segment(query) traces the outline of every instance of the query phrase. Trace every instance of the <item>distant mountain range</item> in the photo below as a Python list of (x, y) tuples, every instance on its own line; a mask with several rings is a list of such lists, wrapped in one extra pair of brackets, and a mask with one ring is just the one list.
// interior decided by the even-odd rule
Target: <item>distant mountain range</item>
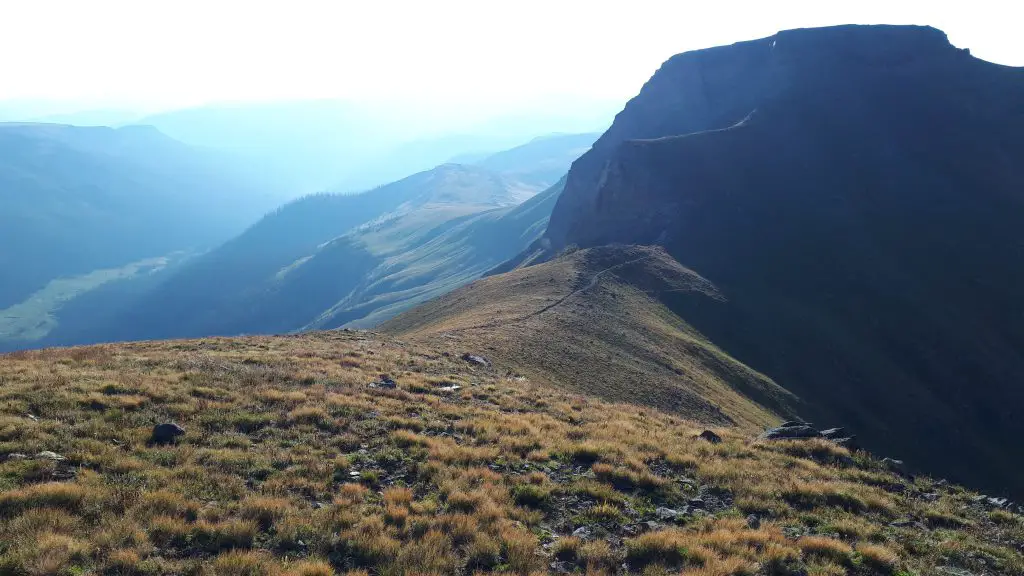
[(473, 280), (525, 248), (542, 233), (562, 184), (556, 180), (598, 135), (552, 135), (482, 160), (478, 165), (446, 164), (362, 194), (321, 194), (294, 201), (271, 213), (236, 238), (162, 276), (158, 285), (139, 294), (135, 287), (119, 283), (81, 297), (65, 305), (62, 313), (70, 320), (52, 332), (43, 343), (54, 344), (226, 334), (284, 332), (308, 328), (374, 324), (418, 303)]
[(166, 112), (138, 119), (137, 124), (151, 125), (184, 143), (228, 152), (252, 172), (293, 197), (324, 191), (362, 192), (469, 154), (484, 157), (513, 147), (539, 135), (561, 132), (576, 133), (605, 130), (621, 103), (599, 102), (579, 102), (575, 107), (562, 104), (559, 110), (533, 110), (510, 116), (497, 116), (475, 120), (470, 114), (465, 120), (449, 113), (442, 114), (444, 123), (431, 117), (431, 111), (383, 103), (378, 104), (337, 100), (313, 100), (291, 102), (218, 104)]

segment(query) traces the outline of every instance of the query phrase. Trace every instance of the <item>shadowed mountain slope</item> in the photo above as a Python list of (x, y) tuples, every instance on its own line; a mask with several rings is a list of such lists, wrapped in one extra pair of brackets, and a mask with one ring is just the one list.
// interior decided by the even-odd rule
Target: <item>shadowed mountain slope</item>
[(792, 415), (797, 399), (770, 380), (725, 354), (662, 304), (667, 299), (685, 298), (700, 306), (712, 305), (723, 298), (709, 281), (679, 265), (661, 249), (638, 247), (607, 247), (575, 252), (543, 264), (485, 278), (421, 306), (382, 325), (381, 329), (402, 337), (476, 350), (523, 374), (571, 390), (617, 401), (642, 403), (711, 423), (761, 426)]
[(787, 31), (765, 39), (679, 55), (666, 62), (590, 151), (574, 164), (545, 236), (529, 254), (542, 260), (571, 245), (586, 247), (616, 242), (661, 245), (681, 263), (714, 283), (724, 298), (710, 307), (682, 301), (670, 306), (721, 349), (783, 385), (807, 402), (806, 417), (852, 426), (869, 446), (882, 446), (921, 467), (981, 486), (1024, 493), (1021, 474), (1024, 394), (1024, 318), (1018, 310), (1024, 288), (1024, 165), (1014, 159), (1024, 157), (1024, 71), (983, 62), (950, 45), (942, 32), (929, 28), (880, 26)]

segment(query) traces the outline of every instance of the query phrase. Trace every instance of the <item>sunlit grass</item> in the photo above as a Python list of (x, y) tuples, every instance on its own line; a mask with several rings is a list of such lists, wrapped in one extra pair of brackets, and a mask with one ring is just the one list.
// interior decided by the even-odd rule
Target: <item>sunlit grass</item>
[[(332, 574), (534, 574), (560, 562), (583, 574), (620, 574), (624, 563), (633, 574), (691, 573), (704, 575), (803, 574), (811, 575), (928, 573), (935, 565), (986, 561), (1005, 574), (1024, 574), (1021, 552), (1006, 544), (1020, 538), (1024, 525), (1015, 513), (972, 508), (959, 488), (930, 503), (881, 488), (906, 482), (867, 459), (819, 444), (752, 444), (747, 432), (719, 427), (724, 442), (716, 446), (695, 438), (702, 426), (647, 408), (601, 402), (470, 367), (451, 353), (384, 340), (360, 332), (273, 338), (214, 339), (24, 352), (0, 357), (0, 456), (17, 453), (25, 458), (0, 457), (0, 574), (251, 574), (317, 576)], [(731, 497), (731, 505), (687, 517), (676, 527), (656, 516), (657, 507), (683, 509), (699, 489)], [(188, 432), (176, 443), (162, 446), (147, 443), (154, 422), (177, 420)], [(923, 532), (890, 526), (896, 518), (915, 518), (932, 528)], [(393, 391), (366, 387), (385, 373), (399, 382)], [(460, 382), (464, 393), (432, 393), (438, 382)], [(67, 458), (56, 462), (33, 457), (47, 449)], [(750, 512), (761, 517), (758, 528), (747, 524)], [(572, 536), (582, 526), (600, 536)]]

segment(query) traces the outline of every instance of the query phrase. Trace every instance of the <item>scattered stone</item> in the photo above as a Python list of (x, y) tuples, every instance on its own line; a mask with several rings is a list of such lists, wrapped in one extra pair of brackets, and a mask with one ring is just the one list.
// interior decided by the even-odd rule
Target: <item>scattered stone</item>
[(551, 562), (549, 566), (552, 572), (560, 574), (568, 574), (572, 572), (573, 566), (572, 564), (566, 561), (556, 561)]
[(656, 531), (661, 529), (664, 525), (655, 521), (648, 521), (641, 524), (643, 526), (645, 526), (648, 531)]
[(461, 389), (463, 387), (459, 385), (451, 385), (437, 388), (438, 391), (443, 392), (455, 392)]
[(921, 494), (921, 498), (929, 502), (934, 502), (938, 500), (940, 496), (936, 491), (931, 493), (925, 493)]
[(51, 451), (42, 451), (37, 454), (35, 458), (39, 459), (55, 461), (63, 461), (67, 459), (63, 456)]
[(986, 502), (988, 505), (999, 508), (1006, 508), (1010, 506), (1010, 502), (1007, 498), (989, 497)]
[(847, 437), (847, 435), (844, 429), (840, 427), (836, 427), (820, 431), (820, 435), (825, 438), (830, 438), (828, 439)]
[(177, 437), (185, 434), (185, 429), (175, 423), (164, 423), (154, 426), (151, 436), (151, 442), (157, 444), (167, 444), (175, 441)]
[(694, 508), (704, 508), (706, 504), (704, 499), (700, 497), (691, 498), (688, 502), (688, 505)]
[(811, 426), (811, 424), (803, 421), (786, 421), (781, 424), (777, 427), (780, 428), (805, 427)]
[(354, 470), (349, 472), (349, 476), (352, 478), (357, 478), (361, 476), (361, 472)]
[(591, 530), (587, 526), (583, 526), (578, 528), (573, 532), (572, 536), (585, 540), (591, 538), (592, 534)]
[(371, 383), (367, 386), (370, 388), (395, 389), (397, 386), (397, 382), (387, 375), (382, 374), (379, 380)]
[(4, 460), (24, 460), (28, 458), (27, 455), (20, 453), (11, 453), (7, 454)]
[(717, 444), (722, 442), (722, 438), (715, 433), (709, 430), (705, 430), (699, 434), (699, 438), (703, 439), (713, 444)]
[(853, 451), (859, 450), (860, 448), (859, 442), (857, 440), (856, 436), (848, 436), (850, 437), (836, 438), (828, 438), (830, 441), (839, 446), (841, 446)]
[(760, 528), (761, 522), (761, 518), (756, 514), (751, 514), (747, 516), (746, 521), (749, 529), (756, 530)]
[(901, 473), (905, 472), (905, 468), (903, 460), (898, 460), (886, 457), (881, 461), (882, 465), (891, 471)]
[[(817, 438), (821, 437), (821, 433), (809, 426), (800, 424), (796, 425), (781, 426), (774, 428), (770, 428), (760, 435), (760, 439), (768, 440), (781, 439), (794, 439)], [(794, 424), (788, 422), (784, 424)]]
[(312, 505), (312, 508), (316, 510), (321, 509), (325, 507), (325, 503), (318, 501), (314, 501)]
[(920, 522), (912, 519), (903, 519), (905, 520), (900, 520), (890, 523), (890, 526), (898, 528), (910, 528), (918, 530), (927, 530), (926, 526)]
[(464, 361), (484, 367), (488, 367), (491, 365), (488, 359), (482, 356), (465, 353), (461, 357)]
[(965, 569), (947, 566), (943, 566), (938, 568), (938, 573), (947, 576), (976, 576), (975, 574)]
[(665, 520), (674, 520), (681, 514), (676, 510), (665, 507), (658, 507), (655, 512), (660, 519)]
[(40, 419), (36, 416), (32, 414), (26, 414), (26, 417), (34, 422), (38, 422), (39, 420)]

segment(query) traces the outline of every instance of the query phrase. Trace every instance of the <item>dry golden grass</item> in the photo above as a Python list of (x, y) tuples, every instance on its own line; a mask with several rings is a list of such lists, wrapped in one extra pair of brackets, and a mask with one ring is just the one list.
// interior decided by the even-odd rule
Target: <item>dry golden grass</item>
[(754, 428), (791, 417), (796, 402), (792, 394), (722, 351), (664, 306), (667, 298), (686, 297), (711, 304), (721, 297), (710, 282), (680, 265), (659, 247), (622, 246), (581, 250), (549, 262), (485, 278), (415, 308), (383, 324), (380, 330), (406, 339), (474, 348), (535, 381), (609, 400), (644, 404), (712, 425), (738, 425)]
[[(873, 458), (829, 446), (751, 443), (745, 429), (718, 428), (725, 442), (714, 446), (695, 437), (702, 427), (651, 408), (607, 403), (474, 366), (429, 347), (396, 342), (363, 332), (133, 344), (0, 355), (0, 574), (101, 574), (356, 575), (535, 574), (548, 572), (553, 561), (587, 574), (648, 574), (751, 575), (927, 574), (940, 565), (1024, 575), (1024, 558), (1011, 544), (1024, 538), (1020, 516), (975, 507), (970, 492), (896, 477)], [(162, 446), (147, 443), (153, 423), (179, 421), (188, 431), (177, 443)], [(677, 526), (659, 519), (657, 507), (681, 509), (696, 495), (706, 498), (708, 511), (688, 515)], [(393, 391), (366, 386), (386, 373), (399, 383)], [(896, 528), (891, 522), (905, 517), (930, 525), (930, 529)], [(64, 455), (63, 463), (33, 457), (45, 449)], [(942, 492), (936, 503), (913, 496), (925, 489)], [(460, 382), (461, 391), (441, 391), (441, 382)], [(760, 526), (749, 527), (746, 514), (759, 513)]]

